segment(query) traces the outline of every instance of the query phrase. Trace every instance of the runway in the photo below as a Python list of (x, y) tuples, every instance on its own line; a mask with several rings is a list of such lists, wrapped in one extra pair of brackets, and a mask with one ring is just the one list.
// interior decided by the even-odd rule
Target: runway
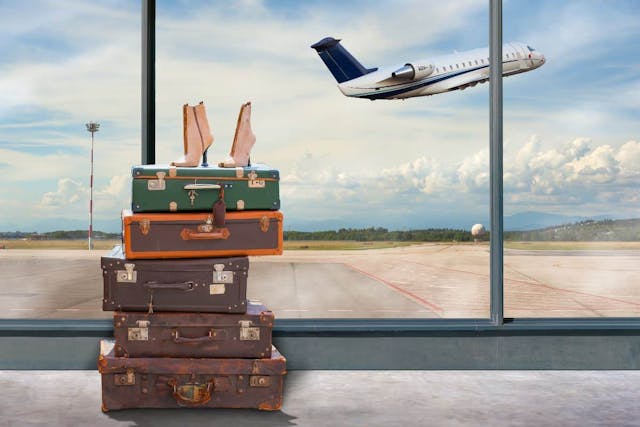
[[(284, 256), (251, 257), (248, 287), (248, 298), (261, 300), (280, 318), (483, 318), (489, 317), (489, 253), (487, 245), (422, 244), (413, 246), (388, 249), (349, 251), (285, 251)], [(640, 250), (577, 251), (552, 251), (506, 250), (504, 258), (505, 284), (504, 289), (505, 317), (640, 317)], [(3, 318), (70, 318), (77, 319), (110, 318), (111, 312), (101, 312), (103, 287), (100, 261), (103, 251), (70, 250), (20, 250), (0, 250), (0, 306)]]

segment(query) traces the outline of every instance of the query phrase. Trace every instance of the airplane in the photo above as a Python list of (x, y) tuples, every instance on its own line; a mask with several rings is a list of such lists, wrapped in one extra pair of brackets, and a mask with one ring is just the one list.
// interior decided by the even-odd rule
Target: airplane
[[(340, 39), (326, 37), (311, 46), (318, 54), (338, 82), (338, 87), (345, 96), (372, 100), (383, 99), (402, 99), (421, 96), (427, 96), (457, 90), (462, 90), (489, 81), (489, 48), (482, 48), (436, 57), (429, 60), (424, 60), (383, 68), (366, 68), (340, 44)], [(545, 64), (545, 57), (527, 44), (516, 42), (503, 44), (503, 76), (509, 76), (533, 70)]]

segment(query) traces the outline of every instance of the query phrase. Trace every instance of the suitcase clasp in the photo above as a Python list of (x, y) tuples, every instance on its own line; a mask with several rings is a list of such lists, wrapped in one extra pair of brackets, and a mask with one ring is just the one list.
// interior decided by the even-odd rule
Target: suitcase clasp
[(251, 376), (250, 377), (250, 386), (253, 387), (269, 387), (270, 385), (270, 377), (268, 376), (261, 376), (253, 375)]
[(155, 180), (148, 180), (148, 191), (162, 191), (166, 189), (166, 183), (164, 179), (166, 175), (166, 172), (164, 172), (160, 171), (156, 173), (157, 179)]
[(128, 368), (125, 374), (118, 374), (114, 375), (115, 385), (135, 385), (135, 373), (133, 369), (132, 368)]
[(137, 273), (134, 269), (136, 264), (130, 263), (124, 263), (125, 270), (120, 270), (116, 271), (117, 283), (137, 283)]
[(128, 328), (128, 341), (148, 341), (148, 327), (151, 321), (145, 320), (136, 320), (137, 327)]
[(248, 320), (239, 320), (240, 328), (240, 341), (260, 341), (260, 328), (251, 326), (253, 325), (252, 321)]
[(224, 271), (225, 264), (214, 264), (213, 279), (213, 283), (226, 284), (232, 284), (234, 280), (234, 271)]
[(141, 234), (147, 236), (150, 230), (150, 221), (148, 218), (144, 218), (139, 221), (139, 226)]
[(248, 175), (249, 180), (248, 181), (248, 187), (251, 188), (265, 188), (266, 184), (266, 183), (265, 179), (257, 179), (258, 175), (255, 171), (251, 171)]

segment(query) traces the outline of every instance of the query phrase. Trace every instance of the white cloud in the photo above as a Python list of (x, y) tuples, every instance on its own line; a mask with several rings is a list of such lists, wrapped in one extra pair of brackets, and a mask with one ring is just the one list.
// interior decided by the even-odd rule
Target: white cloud
[(44, 208), (69, 208), (75, 205), (77, 206), (79, 201), (84, 200), (88, 193), (87, 189), (80, 183), (68, 178), (62, 178), (58, 180), (57, 190), (53, 192), (47, 192), (41, 197), (40, 206)]
[[(35, 208), (35, 216), (62, 215), (67, 218), (81, 218), (87, 216), (90, 197), (90, 188), (85, 184), (64, 176), (58, 180), (56, 190), (44, 193)], [(131, 178), (127, 175), (113, 176), (104, 187), (95, 186), (93, 196), (94, 216), (98, 218), (112, 218), (119, 215), (120, 210), (129, 205), (130, 196), (129, 191)]]

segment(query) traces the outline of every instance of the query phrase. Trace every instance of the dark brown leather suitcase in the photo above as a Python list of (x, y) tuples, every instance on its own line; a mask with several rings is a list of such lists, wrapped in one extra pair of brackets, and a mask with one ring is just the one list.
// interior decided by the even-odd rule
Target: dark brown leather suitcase
[(224, 212), (224, 204), (213, 208), (218, 212), (162, 213), (134, 213), (126, 210), (122, 212), (124, 248), (127, 259), (183, 258), (217, 257), (262, 255), (281, 255), (283, 246), (283, 214), (278, 211), (244, 211)]
[(114, 330), (115, 346), (114, 353), (116, 357), (195, 357), (218, 358), (269, 358), (271, 354), (274, 314), (261, 304), (249, 301), (247, 314), (186, 313), (158, 312), (153, 314), (137, 312), (114, 312)]
[(103, 311), (182, 311), (244, 313), (246, 309), (246, 293), (249, 262), (247, 257), (164, 260), (126, 260), (121, 247), (117, 245), (109, 255), (101, 258), (104, 286)]
[(154, 358), (118, 358), (113, 353), (113, 341), (102, 339), (98, 367), (102, 381), (102, 411), (132, 408), (177, 408), (181, 407), (204, 408), (254, 408), (262, 410), (279, 410), (282, 404), (283, 377), (286, 373), (286, 360), (274, 347), (271, 352), (271, 358), (266, 359)]

